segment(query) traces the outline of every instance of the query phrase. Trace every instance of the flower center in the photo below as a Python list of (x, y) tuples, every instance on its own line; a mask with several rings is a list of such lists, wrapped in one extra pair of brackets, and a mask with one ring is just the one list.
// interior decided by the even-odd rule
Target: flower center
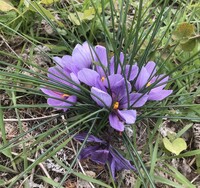
[(102, 83), (105, 79), (105, 77), (103, 75), (101, 78)]
[(60, 97), (65, 98), (71, 96), (67, 94), (62, 94), (62, 96)]
[(115, 110), (119, 108), (119, 102), (114, 102), (113, 106), (113, 110), (114, 108)]
[(146, 86), (147, 87), (149, 87), (151, 84), (151, 82), (148, 82)]

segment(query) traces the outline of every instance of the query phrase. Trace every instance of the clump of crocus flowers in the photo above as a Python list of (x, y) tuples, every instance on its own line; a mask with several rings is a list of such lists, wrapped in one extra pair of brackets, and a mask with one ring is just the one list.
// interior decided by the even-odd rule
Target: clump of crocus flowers
[[(48, 75), (49, 82), (65, 87), (80, 94), (82, 87), (89, 90), (88, 95), (89, 100), (92, 100), (94, 104), (98, 105), (98, 107), (107, 109), (109, 125), (118, 132), (123, 132), (126, 125), (131, 125), (135, 123), (137, 116), (136, 109), (143, 106), (148, 101), (160, 101), (169, 96), (173, 91), (164, 89), (169, 78), (163, 74), (159, 75), (156, 75), (156, 63), (152, 61), (147, 62), (146, 64), (140, 67), (136, 64), (130, 65), (125, 63), (124, 54), (121, 52), (118, 58), (114, 56), (109, 59), (107, 50), (104, 46), (98, 45), (94, 47), (90, 46), (86, 41), (82, 45), (78, 44), (74, 49), (71, 56), (70, 55), (66, 55), (61, 58), (59, 57), (54, 57), (53, 59), (56, 64), (56, 66), (49, 68)], [(86, 148), (83, 150), (80, 158), (85, 158), (89, 156), (94, 162), (98, 162), (104, 164), (106, 160), (110, 166), (114, 178), (115, 170), (126, 169), (134, 169), (127, 160), (122, 157), (121, 155), (117, 154), (114, 148), (103, 141), (93, 139), (92, 141), (108, 147), (102, 151), (101, 147), (89, 148), (89, 153), (84, 155)], [(41, 89), (45, 94), (49, 96), (47, 102), (49, 105), (57, 109), (67, 110), (77, 103), (77, 101), (81, 102), (78, 96), (73, 94), (65, 93), (56, 89), (51, 89), (47, 87), (42, 87)], [(102, 162), (99, 158), (101, 154), (106, 159)], [(125, 161), (123, 165), (119, 165), (119, 159)], [(84, 135), (77, 137), (77, 140), (82, 140)]]

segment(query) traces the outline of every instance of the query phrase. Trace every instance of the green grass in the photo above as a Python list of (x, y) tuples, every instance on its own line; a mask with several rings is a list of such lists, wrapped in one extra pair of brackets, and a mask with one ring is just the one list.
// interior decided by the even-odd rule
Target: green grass
[[(52, 57), (70, 54), (77, 43), (81, 43), (87, 40), (94, 46), (99, 43), (105, 45), (109, 55), (114, 54), (118, 59), (121, 51), (125, 54), (126, 63), (132, 65), (136, 62), (141, 68), (148, 60), (156, 61), (158, 74), (165, 74), (171, 76), (167, 88), (173, 89), (174, 93), (162, 102), (149, 102), (139, 110), (136, 124), (132, 125), (134, 136), (130, 138), (124, 133), (120, 140), (121, 145), (125, 146), (123, 154), (137, 166), (138, 173), (131, 172), (136, 182), (134, 187), (156, 187), (161, 186), (181, 187), (185, 186), (194, 187), (198, 185), (198, 180), (192, 181), (198, 176), (197, 167), (199, 160), (199, 148), (194, 147), (195, 138), (191, 137), (191, 130), (194, 124), (200, 121), (199, 99), (200, 93), (199, 82), (200, 76), (199, 17), (200, 4), (196, 1), (150, 1), (143, 0), (137, 1), (87, 0), (83, 2), (74, 1), (70, 4), (57, 2), (49, 5), (44, 5), (38, 1), (25, 5), (23, 1), (19, 3), (11, 1), (18, 11), (12, 10), (1, 13), (0, 26), (2, 43), (0, 51), (1, 58), (0, 63), (0, 89), (3, 97), (0, 112), (0, 130), (1, 134), (0, 147), (0, 186), (5, 187), (10, 187), (21, 184), (25, 187), (29, 187), (30, 180), (38, 184), (64, 188), (67, 181), (73, 182), (76, 178), (90, 182), (95, 187), (114, 187), (125, 186), (118, 177), (115, 183), (110, 176), (107, 167), (102, 172), (104, 176), (91, 177), (81, 172), (81, 163), (77, 163), (78, 154), (85, 145), (86, 141), (81, 146), (71, 137), (80, 131), (88, 131), (93, 134), (100, 135), (105, 134), (107, 123), (106, 109), (100, 109), (88, 98), (89, 90), (80, 85), (80, 93), (63, 84), (47, 82), (48, 67), (55, 65), (51, 61)], [(45, 95), (40, 91), (40, 86), (46, 86), (64, 93), (76, 94), (82, 101), (65, 113), (49, 107), (46, 103)], [(176, 138), (187, 138), (187, 149), (177, 156), (165, 149), (162, 140), (163, 136), (160, 129), (166, 125)], [(183, 175), (180, 168), (174, 168), (171, 160), (177, 160), (182, 157), (188, 165), (192, 160), (196, 161), (191, 164), (192, 173), (191, 177)], [(64, 175), (59, 174), (60, 178), (58, 182), (55, 181), (55, 174), (45, 166), (46, 159), (51, 159), (66, 171)], [(57, 156), (57, 152), (72, 146), (73, 159), (63, 163)], [(7, 133), (8, 119), (11, 119), (10, 124), (14, 123), (17, 132), (12, 136)], [(33, 61), (36, 55), (50, 59), (43, 65)], [(49, 47), (48, 51), (41, 49), (39, 53), (34, 49), (39, 45)], [(52, 28), (52, 34), (45, 30), (49, 24)], [(180, 29), (182, 23), (189, 23), (184, 30)], [(194, 33), (186, 32), (194, 26)], [(10, 104), (3, 104), (6, 96)], [(5, 172), (9, 172), (9, 175), (1, 176)], [(27, 120), (28, 125), (24, 126), (23, 122)], [(36, 118), (45, 117), (50, 117), (40, 120)], [(13, 41), (21, 44), (17, 46)], [(166, 137), (171, 138), (169, 132)], [(184, 136), (190, 134), (189, 138)], [(24, 58), (26, 54), (29, 58)]]

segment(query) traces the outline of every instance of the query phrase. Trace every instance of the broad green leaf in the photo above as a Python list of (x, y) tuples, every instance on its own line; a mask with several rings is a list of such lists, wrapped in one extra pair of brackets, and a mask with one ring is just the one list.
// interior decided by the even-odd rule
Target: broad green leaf
[(16, 10), (16, 9), (12, 4), (11, 2), (3, 0), (0, 0), (0, 11), (6, 12), (12, 10)]
[(47, 5), (53, 4), (54, 3), (59, 2), (59, 0), (41, 0), (41, 3)]
[(191, 51), (195, 48), (196, 44), (196, 39), (189, 39), (187, 42), (183, 43), (181, 43), (181, 46), (182, 50), (187, 51)]
[(68, 19), (73, 23), (77, 25), (80, 25), (80, 20), (79, 22), (80, 16), (81, 16), (79, 12), (77, 12), (79, 19), (76, 17), (74, 13), (69, 13), (68, 15)]
[(173, 38), (176, 39), (180, 40), (183, 39), (187, 39), (193, 35), (194, 33), (195, 28), (193, 24), (190, 24), (185, 22), (180, 24), (179, 24), (177, 28), (173, 34)]
[(170, 142), (169, 139), (165, 138), (164, 137), (163, 141), (165, 148), (172, 153), (176, 154), (177, 155), (178, 155), (184, 150), (187, 148), (187, 145), (184, 139), (180, 138), (175, 139), (173, 142)]
[[(86, 10), (82, 13), (83, 12), (78, 12), (78, 11), (75, 13), (69, 13), (68, 19), (72, 22), (77, 25), (80, 25), (82, 21), (87, 20), (92, 20), (95, 16), (95, 10), (94, 8), (90, 8)], [(98, 12), (102, 11), (100, 9), (99, 8)]]
[(92, 20), (94, 18), (95, 12), (94, 8), (90, 8), (84, 11), (83, 19), (88, 20)]

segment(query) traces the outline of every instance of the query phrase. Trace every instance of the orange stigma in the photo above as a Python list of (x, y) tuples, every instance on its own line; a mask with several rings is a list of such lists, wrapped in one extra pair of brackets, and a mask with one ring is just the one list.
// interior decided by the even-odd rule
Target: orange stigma
[(114, 108), (115, 110), (119, 108), (119, 102), (114, 102), (113, 106), (113, 110)]
[(105, 77), (103, 75), (101, 78), (102, 83), (105, 79)]
[(65, 94), (64, 95), (63, 93), (62, 98), (69, 97), (71, 95)]
[(148, 82), (146, 86), (147, 87), (149, 87), (151, 84), (151, 82)]

